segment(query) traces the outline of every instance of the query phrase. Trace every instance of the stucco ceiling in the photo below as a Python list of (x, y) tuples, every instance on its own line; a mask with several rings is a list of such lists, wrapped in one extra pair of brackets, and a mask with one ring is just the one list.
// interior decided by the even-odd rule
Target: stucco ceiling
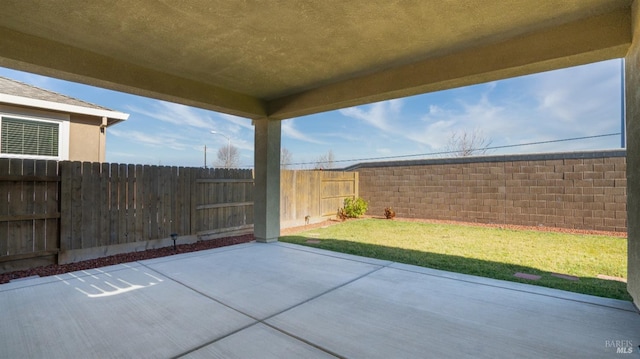
[(398, 1), (342, 0), (303, 1), (145, 0), (130, 1), (104, 0), (69, 0), (45, 1), (3, 0), (0, 21), (0, 65), (257, 119), (267, 117), (281, 119), (391, 98), (404, 96), (624, 56), (631, 40), (630, 0), (433, 0)]

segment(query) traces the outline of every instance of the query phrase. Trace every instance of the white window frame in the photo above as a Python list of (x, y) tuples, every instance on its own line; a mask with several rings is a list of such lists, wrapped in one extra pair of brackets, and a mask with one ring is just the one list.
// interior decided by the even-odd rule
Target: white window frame
[(41, 111), (32, 111), (26, 110), (18, 112), (8, 111), (0, 111), (0, 131), (2, 131), (2, 118), (6, 117), (35, 122), (55, 123), (59, 125), (58, 134), (58, 156), (44, 156), (0, 153), (0, 158), (20, 158), (33, 159), (56, 160), (60, 161), (69, 160), (70, 115), (61, 114), (48, 114), (38, 113)]

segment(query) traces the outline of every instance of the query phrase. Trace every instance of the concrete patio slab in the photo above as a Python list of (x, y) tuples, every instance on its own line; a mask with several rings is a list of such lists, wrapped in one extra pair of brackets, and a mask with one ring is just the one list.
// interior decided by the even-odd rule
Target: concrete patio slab
[(476, 284), (387, 267), (268, 320), (266, 322), (289, 333), (294, 333), (305, 340), (332, 351), (337, 351), (346, 357), (379, 358), (399, 357), (408, 358), (432, 357), (437, 358), (457, 358), (461, 357), (488, 358), (508, 357), (531, 358), (605, 357), (612, 355), (612, 348), (606, 348), (608, 338), (620, 338), (640, 343), (640, 320), (638, 313), (590, 304), (492, 286)]
[(263, 324), (256, 324), (242, 331), (220, 340), (212, 344), (184, 356), (184, 358), (196, 359), (198, 358), (207, 359), (211, 358), (230, 359), (238, 359), (255, 358), (266, 359), (297, 358), (336, 358), (328, 353), (303, 342), (295, 339)]
[(232, 251), (212, 251), (177, 261), (157, 260), (144, 261), (143, 264), (168, 277), (232, 307), (256, 319), (264, 319), (367, 274), (382, 266), (361, 261), (345, 260), (328, 255), (318, 255), (307, 251), (276, 244), (272, 245), (258, 245), (242, 248)]
[(367, 358), (514, 358), (616, 357), (620, 349), (637, 355), (640, 342), (640, 316), (630, 302), (589, 296), (519, 283), (501, 281), (343, 254), (283, 243), (250, 243), (44, 278), (36, 278), (0, 285), (0, 358), (134, 357), (139, 358), (321, 358), (334, 357)]
[(75, 272), (56, 277), (50, 277), (18, 282), (21, 285), (0, 285), (0, 358), (89, 358), (108, 357), (131, 358), (139, 357), (164, 358), (175, 356), (254, 322), (252, 319), (205, 297), (148, 269), (135, 264), (124, 269)]

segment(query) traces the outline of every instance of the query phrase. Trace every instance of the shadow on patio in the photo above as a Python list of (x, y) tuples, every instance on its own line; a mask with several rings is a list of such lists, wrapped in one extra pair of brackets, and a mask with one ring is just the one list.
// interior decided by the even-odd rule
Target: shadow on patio
[[(554, 276), (551, 272), (542, 270), (538, 268), (508, 263), (423, 251), (331, 238), (319, 238), (297, 235), (280, 236), (280, 241), (316, 248), (356, 255), (364, 255), (368, 257), (386, 260), (440, 270), (510, 281), (531, 284), (580, 293), (596, 293), (604, 297), (632, 301), (626, 289), (626, 283), (618, 281), (582, 276), (573, 281)], [(514, 273), (523, 273), (541, 276), (541, 279), (536, 281), (515, 277)]]

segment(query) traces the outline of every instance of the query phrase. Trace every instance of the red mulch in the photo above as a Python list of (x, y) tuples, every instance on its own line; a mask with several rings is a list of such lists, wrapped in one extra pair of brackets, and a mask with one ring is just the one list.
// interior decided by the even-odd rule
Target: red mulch
[(30, 269), (4, 273), (0, 273), (0, 285), (15, 279), (33, 276), (38, 276), (42, 277), (89, 269), (154, 258), (221, 247), (237, 244), (246, 243), (254, 240), (253, 234), (223, 238), (198, 242), (190, 244), (178, 244), (174, 252), (173, 246), (143, 251), (119, 254), (101, 258), (73, 263), (58, 265), (50, 265), (38, 267)]

